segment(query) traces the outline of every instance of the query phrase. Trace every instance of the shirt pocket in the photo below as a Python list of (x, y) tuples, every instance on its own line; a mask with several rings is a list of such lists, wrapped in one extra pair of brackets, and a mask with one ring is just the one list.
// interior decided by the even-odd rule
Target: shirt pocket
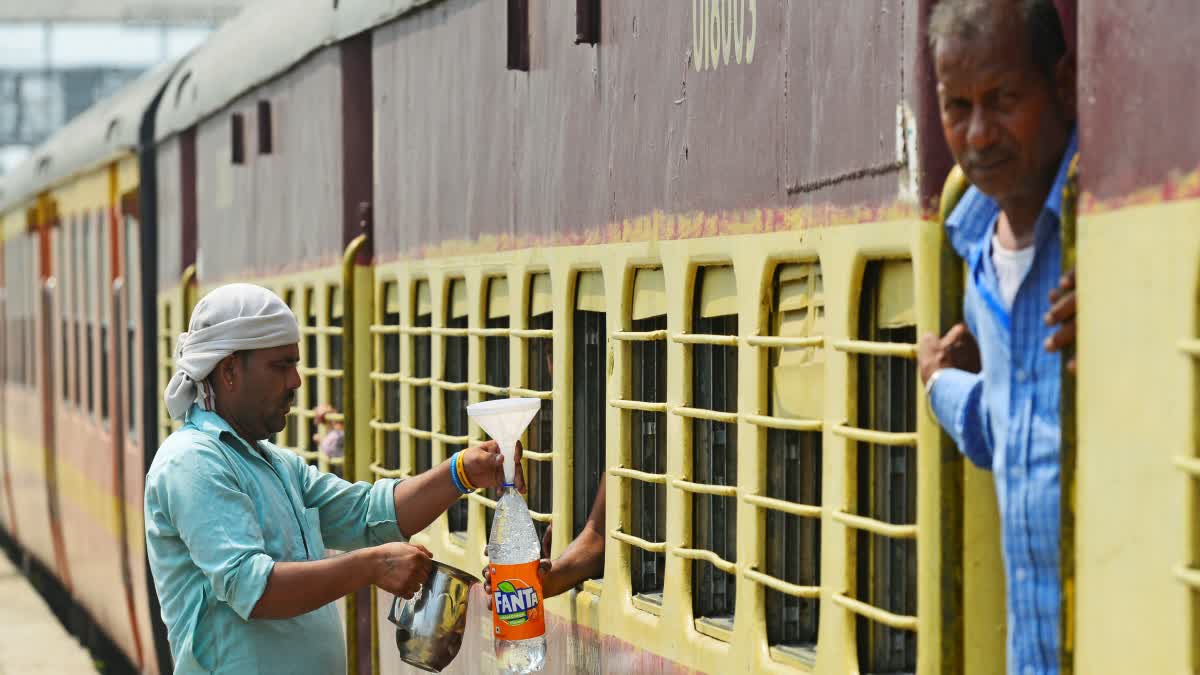
[(310, 508), (305, 510), (304, 516), (305, 532), (304, 534), (310, 560), (319, 560), (325, 558), (326, 552), (321, 532), (320, 511), (318, 508)]

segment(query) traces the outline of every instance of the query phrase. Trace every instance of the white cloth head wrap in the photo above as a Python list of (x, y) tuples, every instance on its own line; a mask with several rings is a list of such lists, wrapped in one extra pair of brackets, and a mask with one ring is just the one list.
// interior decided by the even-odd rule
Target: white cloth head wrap
[(182, 419), (194, 403), (198, 402), (206, 409), (211, 409), (210, 397), (205, 395), (205, 381), (219, 362), (237, 351), (265, 349), (299, 343), (300, 339), (298, 323), (291, 309), (272, 291), (256, 285), (239, 283), (219, 287), (204, 297), (194, 309), (188, 331), (180, 334), (175, 354), (176, 370), (164, 393), (167, 409), (172, 419)]

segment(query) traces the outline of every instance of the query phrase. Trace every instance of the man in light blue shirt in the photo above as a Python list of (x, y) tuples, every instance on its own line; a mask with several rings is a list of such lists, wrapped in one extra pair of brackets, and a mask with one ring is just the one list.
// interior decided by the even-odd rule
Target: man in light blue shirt
[[(403, 542), (445, 511), (462, 493), (461, 470), (476, 487), (495, 487), (503, 482), (501, 458), (494, 442), (464, 451), (461, 464), (450, 461), (411, 479), (352, 483), (322, 472), (265, 440), (282, 429), (300, 383), (297, 370), (299, 331), (294, 315), (274, 293), (256, 286), (236, 284), (215, 289), (196, 306), (188, 333), (180, 335), (176, 373), (166, 391), (169, 412), (186, 423), (161, 446), (147, 475), (145, 499), (147, 550), (177, 673), (277, 673), (325, 675), (346, 672), (345, 644), (334, 600), (371, 585), (410, 598), (428, 576), (432, 566), (429, 550)], [(353, 552), (326, 559), (326, 547)]]
[(1050, 0), (942, 0), (930, 19), (930, 39), (937, 73), (940, 110), (945, 136), (958, 164), (972, 184), (945, 223), (948, 239), (968, 266), (964, 308), (966, 326), (957, 325), (945, 336), (923, 335), (919, 351), (919, 369), (937, 419), (973, 463), (993, 472), (1001, 519), (1007, 594), (1009, 672), (1025, 675), (1057, 672), (1060, 654), (1059, 506), (1061, 349), (1074, 339), (1072, 278), (1061, 278), (1061, 203), (1069, 166), (1076, 153), (1073, 63), (1067, 51), (1056, 10)]

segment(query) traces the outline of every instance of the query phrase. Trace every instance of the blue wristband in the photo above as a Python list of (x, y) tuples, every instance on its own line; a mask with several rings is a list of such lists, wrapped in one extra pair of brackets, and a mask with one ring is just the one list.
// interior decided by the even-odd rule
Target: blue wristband
[(455, 488), (462, 494), (468, 494), (469, 491), (465, 488), (458, 475), (457, 470), (457, 457), (459, 453), (457, 452), (449, 458), (450, 467), (449, 467), (451, 480)]

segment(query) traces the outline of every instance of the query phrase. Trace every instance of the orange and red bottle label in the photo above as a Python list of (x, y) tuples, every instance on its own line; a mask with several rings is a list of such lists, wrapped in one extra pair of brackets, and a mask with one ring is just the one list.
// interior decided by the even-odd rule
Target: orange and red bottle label
[(502, 640), (521, 640), (539, 637), (545, 634), (545, 617), (542, 602), (542, 589), (538, 574), (539, 561), (533, 561), (528, 563), (509, 565), (490, 564), (490, 575), (493, 594), (493, 612), (494, 638)]

